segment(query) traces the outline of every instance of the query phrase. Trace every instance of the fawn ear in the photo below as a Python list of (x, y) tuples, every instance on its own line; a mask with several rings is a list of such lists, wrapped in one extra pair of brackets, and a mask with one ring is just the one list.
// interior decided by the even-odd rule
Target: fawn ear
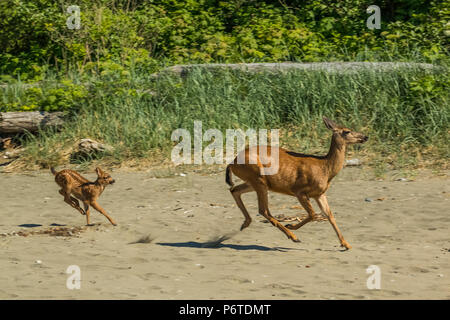
[(326, 117), (323, 117), (323, 120), (325, 124), (328, 129), (333, 130), (339, 128), (339, 127), (335, 122), (331, 120)]
[(103, 171), (98, 167), (95, 169), (98, 176), (101, 176), (103, 173)]

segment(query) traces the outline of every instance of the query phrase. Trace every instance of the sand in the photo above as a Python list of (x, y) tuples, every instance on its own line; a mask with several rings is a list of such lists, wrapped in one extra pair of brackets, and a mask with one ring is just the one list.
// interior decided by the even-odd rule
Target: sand
[[(248, 229), (239, 231), (243, 218), (228, 190), (222, 174), (203, 175), (194, 173), (166, 178), (153, 178), (150, 173), (117, 171), (112, 173), (117, 183), (106, 189), (99, 202), (119, 224), (115, 227), (94, 210), (90, 217), (95, 226), (83, 227), (86, 218), (63, 202), (52, 176), (46, 172), (26, 174), (0, 174), (0, 299), (450, 299), (450, 224), (448, 176), (417, 179), (413, 181), (380, 181), (362, 178), (358, 168), (346, 168), (334, 180), (328, 194), (329, 203), (344, 237), (354, 247), (348, 251), (343, 251), (331, 226), (327, 221), (309, 223), (295, 232), (301, 241), (295, 244), (257, 214), (256, 199), (254, 193), (244, 195), (243, 199), (254, 220)], [(295, 198), (272, 193), (269, 202), (272, 214), (304, 215)], [(68, 289), (66, 283), (70, 275), (65, 272), (71, 264), (80, 267), (81, 289)], [(377, 265), (381, 273), (380, 289), (368, 289), (366, 268)], [(42, 233), (56, 226), (61, 228), (79, 227), (79, 233), (56, 235)], [(35, 233), (27, 236), (10, 235), (18, 231)], [(85, 177), (94, 178), (95, 174), (87, 173)]]

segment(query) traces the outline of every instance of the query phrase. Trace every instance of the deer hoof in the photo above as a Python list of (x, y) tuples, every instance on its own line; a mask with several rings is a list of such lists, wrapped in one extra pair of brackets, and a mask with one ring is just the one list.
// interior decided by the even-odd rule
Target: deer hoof
[(292, 241), (297, 243), (301, 242), (299, 239), (295, 237), (296, 238), (293, 237), (289, 239), (293, 240)]
[(251, 221), (247, 222), (247, 221), (243, 223), (240, 229), (240, 231), (241, 231), (246, 228), (250, 225)]
[(348, 250), (352, 248), (352, 247), (348, 242), (344, 241), (341, 243), (341, 247), (344, 247)]

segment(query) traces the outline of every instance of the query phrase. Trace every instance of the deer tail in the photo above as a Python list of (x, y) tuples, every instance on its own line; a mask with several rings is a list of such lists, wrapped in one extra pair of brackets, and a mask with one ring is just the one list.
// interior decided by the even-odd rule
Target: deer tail
[(226, 169), (226, 178), (225, 180), (227, 184), (231, 187), (230, 190), (234, 187), (234, 184), (232, 180), (232, 174), (231, 167), (229, 164)]

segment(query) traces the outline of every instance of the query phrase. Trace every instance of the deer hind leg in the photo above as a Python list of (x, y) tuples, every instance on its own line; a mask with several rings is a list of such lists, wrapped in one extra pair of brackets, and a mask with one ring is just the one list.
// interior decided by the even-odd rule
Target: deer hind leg
[(70, 191), (65, 191), (62, 189), (58, 191), (64, 197), (64, 201), (77, 210), (83, 215), (85, 215), (85, 212), (81, 208), (78, 200), (70, 195)]
[(102, 214), (110, 221), (112, 225), (116, 226), (117, 225), (115, 221), (110, 217), (102, 207), (100, 207), (96, 201), (91, 201), (89, 204), (96, 210)]
[(258, 200), (259, 213), (265, 217), (271, 224), (279, 229), (290, 239), (295, 242), (300, 242), (296, 235), (294, 234), (284, 226), (270, 214), (268, 207), (268, 190), (266, 186), (262, 184), (258, 184), (257, 186), (254, 186), (255, 191), (257, 192)]
[(346, 249), (350, 249), (351, 247), (349, 243), (345, 240), (337, 225), (334, 217), (329, 207), (327, 199), (325, 195), (324, 194), (317, 198), (316, 200), (321, 210), (327, 217), (329, 221), (333, 227), (338, 237), (341, 244), (341, 246), (345, 247)]
[(230, 191), (236, 203), (242, 212), (245, 218), (245, 220), (242, 225), (240, 229), (241, 231), (249, 226), (252, 220), (246, 208), (245, 207), (241, 197), (242, 194), (254, 191), (253, 187), (249, 184), (248, 183), (244, 183), (230, 189)]
[(300, 203), (307, 212), (308, 213), (308, 217), (304, 218), (302, 221), (297, 224), (293, 225), (291, 224), (285, 225), (285, 227), (291, 230), (296, 230), (298, 229), (307, 223), (313, 221), (315, 218), (315, 213), (313, 208), (307, 196), (303, 194), (298, 194), (297, 197)]

